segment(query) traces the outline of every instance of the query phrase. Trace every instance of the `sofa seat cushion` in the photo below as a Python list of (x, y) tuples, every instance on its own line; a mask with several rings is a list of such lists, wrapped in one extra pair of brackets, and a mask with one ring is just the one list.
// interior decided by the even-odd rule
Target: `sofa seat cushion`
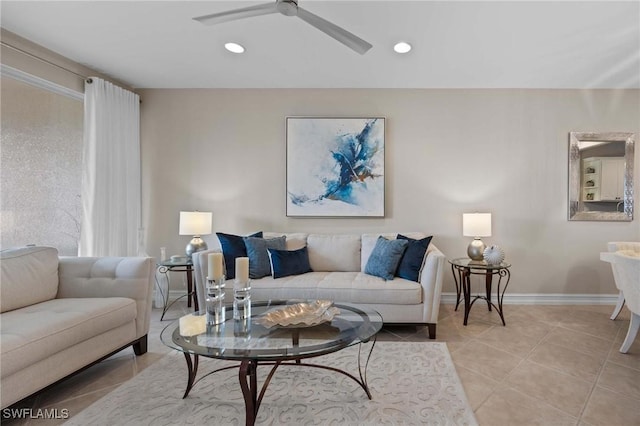
[(422, 288), (419, 283), (396, 277), (389, 281), (360, 272), (311, 272), (305, 274), (274, 279), (270, 276), (257, 280), (252, 280), (252, 299), (256, 301), (274, 299), (326, 299), (338, 302), (361, 304), (381, 303), (403, 305), (411, 305), (423, 303)]
[(2, 314), (0, 329), (2, 345), (0, 351), (2, 360), (1, 369), (2, 378), (69, 347), (130, 322), (135, 333), (136, 303), (133, 299), (118, 297), (111, 298), (74, 298), (54, 299)]

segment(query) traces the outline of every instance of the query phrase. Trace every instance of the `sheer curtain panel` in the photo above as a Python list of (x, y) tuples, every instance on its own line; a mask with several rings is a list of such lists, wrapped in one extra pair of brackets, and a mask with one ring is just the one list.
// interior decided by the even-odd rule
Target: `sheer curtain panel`
[(79, 251), (79, 256), (135, 256), (145, 252), (138, 237), (141, 226), (141, 204), (140, 127), (139, 96), (101, 79), (93, 77), (85, 83), (85, 115), (83, 161), (82, 190), (83, 213)]

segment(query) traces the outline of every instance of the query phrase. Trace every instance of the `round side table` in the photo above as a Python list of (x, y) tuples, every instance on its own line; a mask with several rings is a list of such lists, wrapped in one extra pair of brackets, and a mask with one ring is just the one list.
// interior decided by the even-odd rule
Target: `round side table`
[[(457, 291), (456, 310), (459, 307), (461, 292), (464, 300), (464, 325), (467, 325), (470, 310), (476, 300), (481, 299), (486, 300), (490, 312), (493, 306), (500, 316), (503, 326), (506, 326), (503, 313), (503, 297), (510, 280), (510, 270), (511, 264), (503, 262), (497, 265), (490, 265), (483, 261), (475, 261), (468, 258), (457, 258), (449, 261), (451, 265)], [(471, 275), (485, 275), (486, 296), (478, 294), (471, 301)], [(497, 305), (492, 302), (491, 297), (492, 284), (494, 275), (498, 276), (496, 291)], [(506, 280), (502, 288), (503, 277)]]

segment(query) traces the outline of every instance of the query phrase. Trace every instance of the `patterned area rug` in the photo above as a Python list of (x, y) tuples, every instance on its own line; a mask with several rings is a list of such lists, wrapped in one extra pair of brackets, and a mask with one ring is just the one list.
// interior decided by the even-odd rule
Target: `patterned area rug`
[[(346, 376), (322, 369), (291, 366), (280, 366), (267, 389), (255, 424), (264, 425), (342, 424), (353, 425), (407, 424), (452, 425), (477, 425), (476, 421), (448, 351), (445, 342), (378, 342), (375, 347), (367, 371), (367, 377), (373, 400), (369, 400), (361, 387)], [(68, 425), (217, 425), (241, 425), (245, 423), (244, 403), (238, 381), (238, 369), (232, 369), (210, 375), (195, 385), (186, 399), (182, 399), (187, 377), (187, 369), (184, 356), (177, 352), (170, 354), (69, 420)], [(358, 347), (351, 347), (338, 352), (306, 361), (337, 367), (357, 376)], [(214, 369), (232, 362), (201, 358), (198, 377)], [(260, 385), (268, 373), (269, 366), (258, 368), (258, 380)]]

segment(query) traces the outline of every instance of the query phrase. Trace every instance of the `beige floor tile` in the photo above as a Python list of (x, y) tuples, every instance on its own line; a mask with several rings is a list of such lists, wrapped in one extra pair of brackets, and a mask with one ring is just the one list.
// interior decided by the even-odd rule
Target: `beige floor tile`
[[(32, 420), (31, 424), (46, 426), (53, 426), (63, 424), (68, 419), (81, 412), (85, 408), (117, 388), (120, 385), (115, 385), (92, 392), (48, 406), (42, 408), (49, 410), (54, 409), (59, 418), (55, 419), (45, 420), (40, 419), (36, 421)], [(69, 417), (65, 419), (62, 415), (66, 409), (67, 416)]]
[(602, 371), (598, 380), (597, 385), (610, 390), (621, 394), (627, 397), (637, 399), (640, 406), (640, 371), (634, 369), (608, 362), (607, 362)]
[(594, 383), (604, 363), (604, 358), (589, 355), (547, 342), (541, 342), (529, 356), (528, 360), (549, 368), (559, 370), (572, 376)]
[(461, 349), (456, 351), (451, 354), (456, 368), (462, 367), (499, 381), (504, 379), (522, 360), (522, 358), (484, 344), (475, 340), (470, 342)]
[(377, 337), (377, 341), (403, 341), (404, 339), (396, 334), (383, 329), (382, 331), (378, 333)]
[(512, 388), (504, 386), (495, 391), (480, 408), (476, 410), (475, 414), (478, 421), (481, 426), (506, 426), (515, 425), (520, 426), (537, 425), (572, 426), (577, 424), (578, 419), (567, 414), (542, 401), (522, 393)]
[(499, 382), (471, 370), (460, 367), (456, 367), (456, 370), (460, 378), (469, 402), (475, 411), (491, 394), (498, 386)]
[(156, 353), (152, 352), (148, 352), (145, 354), (134, 358), (135, 364), (135, 375), (141, 372), (149, 366), (153, 364), (163, 358), (165, 354)]
[[(618, 333), (614, 341), (615, 345), (614, 346), (616, 351), (618, 352), (626, 338), (628, 331), (630, 321), (628, 319), (620, 321), (620, 325)], [(638, 333), (635, 338), (627, 354), (640, 355), (640, 333)]]
[(544, 341), (546, 342), (603, 358), (607, 356), (612, 345), (612, 341), (595, 337), (591, 335), (574, 331), (560, 327), (557, 327), (545, 337)]
[[(582, 310), (593, 312), (606, 315), (608, 319), (614, 310), (614, 305), (610, 305), (606, 304), (607, 305), (586, 305), (581, 307)], [(625, 307), (623, 307), (616, 320), (630, 320), (630, 311)]]
[[(625, 329), (622, 338), (617, 337), (610, 350), (607, 360), (616, 364), (621, 365), (638, 370), (640, 370), (640, 337), (637, 337), (628, 352), (624, 354), (620, 353), (619, 350), (622, 344), (626, 331)], [(624, 330), (620, 330), (621, 333)]]
[(566, 319), (562, 321), (562, 327), (568, 329), (581, 332), (601, 339), (610, 340), (614, 340), (621, 322), (609, 320), (610, 313), (601, 313), (589, 311), (583, 307), (579, 308), (573, 308), (568, 310)]
[(41, 393), (39, 403), (42, 406), (49, 406), (90, 393), (124, 383), (135, 375), (136, 367), (134, 357), (121, 357), (113, 359), (109, 359), (95, 365), (88, 369), (83, 371), (63, 382), (60, 385)]
[(524, 358), (551, 330), (552, 326), (542, 322), (527, 322), (516, 321), (507, 323), (506, 327), (498, 326), (492, 328), (477, 339), (486, 344)]
[(556, 325), (564, 319), (566, 318), (566, 307), (562, 306), (529, 305), (528, 305), (505, 305), (504, 311), (505, 319), (508, 322), (520, 320), (527, 321), (537, 321), (546, 323), (550, 325)]
[(599, 386), (596, 386), (589, 400), (584, 413), (583, 412), (582, 420), (590, 425), (597, 426), (627, 426), (640, 424), (640, 403), (637, 399), (628, 398)]
[[(623, 308), (616, 319), (617, 320), (625, 320), (629, 321), (631, 316), (631, 313), (628, 308)], [(612, 313), (613, 311), (613, 307), (610, 307), (609, 313)]]
[(530, 362), (526, 360), (510, 373), (505, 382), (514, 388), (525, 394), (544, 401), (557, 408), (575, 417), (579, 417), (591, 392), (593, 384), (588, 382)]
[(392, 325), (388, 326), (384, 326), (382, 330), (389, 333), (404, 339), (409, 337), (413, 337), (422, 331), (423, 327), (403, 326), (397, 326)]
[(440, 307), (438, 317), (438, 321), (439, 321), (453, 314), (455, 308), (455, 304), (441, 304)]
[(454, 316), (438, 321), (436, 332), (436, 340), (442, 342), (452, 343), (456, 344), (462, 342), (467, 342), (476, 336), (481, 335), (491, 328), (491, 326), (487, 326), (485, 323), (477, 324), (468, 329), (462, 325), (462, 319)]
[(468, 344), (469, 344), (470, 340), (456, 341), (450, 341), (442, 340), (442, 341), (446, 342), (448, 350), (449, 350), (450, 354), (461, 349)]
[(452, 338), (460, 337), (463, 338), (472, 338), (479, 337), (495, 326), (493, 325), (481, 320), (469, 320), (466, 326), (463, 323), (464, 313), (457, 313), (440, 321), (439, 320), (437, 327), (437, 332), (438, 336), (442, 332), (448, 335)]

